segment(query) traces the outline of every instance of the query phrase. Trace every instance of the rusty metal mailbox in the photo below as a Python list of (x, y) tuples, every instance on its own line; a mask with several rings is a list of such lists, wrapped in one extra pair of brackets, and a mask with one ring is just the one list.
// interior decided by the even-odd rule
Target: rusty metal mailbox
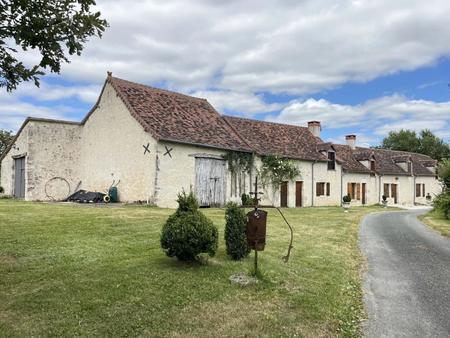
[(253, 210), (247, 213), (247, 218), (246, 235), (248, 244), (250, 248), (259, 251), (263, 251), (265, 247), (266, 237), (267, 212), (263, 210)]

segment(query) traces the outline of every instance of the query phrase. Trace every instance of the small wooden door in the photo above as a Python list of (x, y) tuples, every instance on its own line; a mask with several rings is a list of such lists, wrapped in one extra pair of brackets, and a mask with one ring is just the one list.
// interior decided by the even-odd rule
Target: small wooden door
[(398, 185), (396, 184), (391, 184), (391, 196), (394, 200), (394, 204), (397, 204), (398, 201), (397, 198), (398, 193), (397, 188)]
[(15, 170), (14, 183), (14, 197), (22, 199), (25, 198), (25, 157), (19, 157), (21, 158), (16, 158), (14, 161)]
[(280, 206), (283, 207), (287, 207), (288, 195), (288, 182), (284, 182), (281, 184), (280, 193)]
[(366, 203), (366, 183), (362, 183), (362, 204), (365, 205)]
[(200, 206), (206, 207), (207, 206), (212, 206), (216, 207), (225, 205), (226, 195), (226, 161), (212, 158), (196, 158), (195, 163), (195, 171), (196, 175), (195, 186), (195, 194), (199, 202)]
[(302, 207), (302, 190), (303, 182), (301, 181), (297, 181), (296, 184), (296, 207)]

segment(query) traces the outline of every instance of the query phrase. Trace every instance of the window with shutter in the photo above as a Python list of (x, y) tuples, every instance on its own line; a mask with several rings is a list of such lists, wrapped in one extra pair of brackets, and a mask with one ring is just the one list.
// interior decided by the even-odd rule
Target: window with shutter
[(326, 186), (326, 195), (329, 196), (330, 196), (330, 183), (327, 183)]
[(371, 160), (370, 165), (370, 169), (371, 171), (375, 171), (375, 160)]
[(357, 200), (360, 200), (361, 198), (361, 184), (359, 183), (356, 184), (357, 192), (357, 197), (356, 195)]
[(425, 184), (422, 184), (422, 197), (425, 197)]
[(351, 197), (353, 200), (353, 196), (352, 198), (353, 194), (352, 183), (348, 183), (347, 188), (347, 195)]
[(389, 190), (390, 190), (389, 188), (389, 184), (384, 184), (384, 194), (386, 197), (390, 197)]
[(316, 185), (316, 196), (321, 196), (325, 195), (325, 183), (321, 182), (317, 182)]
[(420, 197), (421, 195), (421, 184), (416, 184), (416, 197)]

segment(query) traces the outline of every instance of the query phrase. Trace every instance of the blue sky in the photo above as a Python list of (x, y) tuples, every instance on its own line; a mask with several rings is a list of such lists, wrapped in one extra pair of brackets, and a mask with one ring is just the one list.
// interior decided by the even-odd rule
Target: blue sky
[[(305, 125), (308, 120), (322, 121), (322, 139), (342, 142), (347, 133), (356, 133), (359, 145), (376, 145), (391, 130), (428, 128), (446, 140), (450, 139), (450, 28), (448, 24), (449, 2), (442, 0), (421, 1), (417, 0), (377, 1), (360, 0), (250, 1), (219, 2), (211, 0), (188, 2), (179, 0), (128, 2), (124, 0), (98, 0), (98, 7), (111, 25), (103, 38), (89, 41), (82, 57), (72, 57), (72, 63), (63, 66), (61, 74), (45, 76), (39, 89), (27, 83), (12, 93), (0, 92), (0, 128), (17, 130), (26, 116), (81, 120), (95, 102), (108, 69), (114, 76), (207, 98), (220, 112), (264, 120)], [(22, 54), (26, 63), (31, 64), (37, 60), (37, 53), (27, 52)]]

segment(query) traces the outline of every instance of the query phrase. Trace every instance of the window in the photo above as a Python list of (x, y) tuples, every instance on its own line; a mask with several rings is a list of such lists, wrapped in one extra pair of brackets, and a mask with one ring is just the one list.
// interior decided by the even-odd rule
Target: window
[(423, 185), (419, 184), (416, 184), (416, 192), (415, 196), (417, 197), (421, 197), (421, 186)]
[(335, 152), (330, 152), (332, 151), (328, 152), (328, 170), (335, 170)]
[(316, 185), (316, 196), (321, 196), (325, 195), (325, 183), (321, 182), (317, 182)]
[(375, 171), (375, 160), (371, 160), (370, 163), (370, 169), (371, 171)]
[(385, 183), (384, 186), (384, 191), (383, 195), (387, 197), (388, 199), (390, 196), (389, 192), (390, 190), (390, 185)]
[(357, 199), (355, 200), (360, 200), (361, 198), (361, 184), (359, 183), (349, 182), (347, 188), (347, 193), (351, 198), (352, 200)]
[(317, 182), (316, 185), (316, 196), (330, 196), (330, 183), (321, 182)]

